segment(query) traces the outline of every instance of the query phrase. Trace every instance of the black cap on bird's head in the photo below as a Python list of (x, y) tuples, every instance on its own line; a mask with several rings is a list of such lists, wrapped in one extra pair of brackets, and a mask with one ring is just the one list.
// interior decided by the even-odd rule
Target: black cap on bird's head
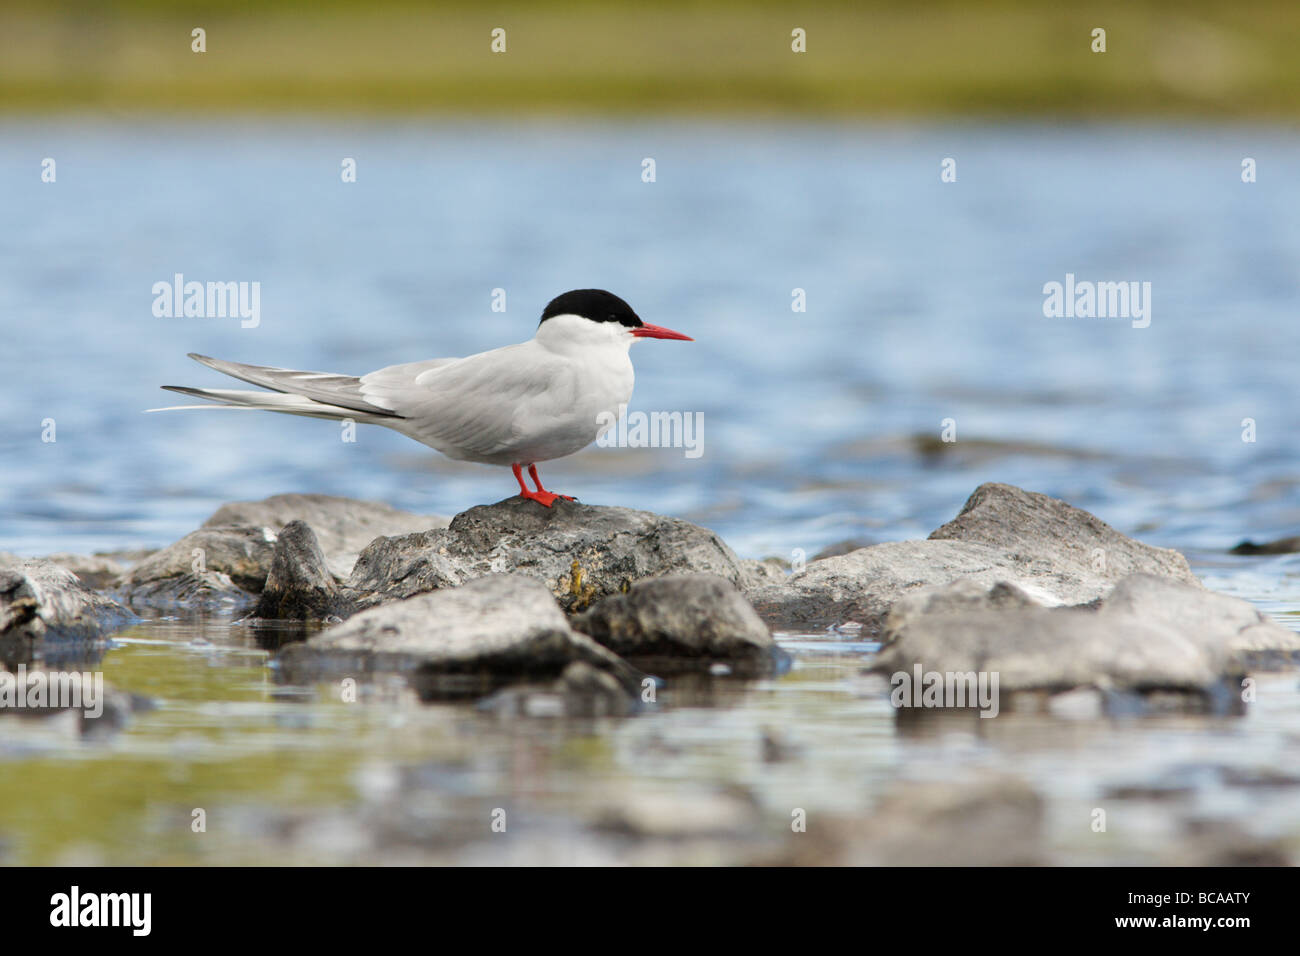
[(548, 303), (541, 317), (541, 322), (558, 315), (572, 314), (597, 322), (615, 322), (627, 327), (639, 327), (644, 324), (626, 301), (606, 291), (597, 289), (584, 289), (570, 291), (557, 296)]
[(689, 337), (665, 328), (644, 323), (627, 302), (612, 293), (598, 289), (582, 289), (565, 292), (551, 300), (544, 309), (539, 325), (558, 315), (574, 315), (599, 323), (615, 323), (627, 328), (633, 336), (678, 339), (692, 341)]

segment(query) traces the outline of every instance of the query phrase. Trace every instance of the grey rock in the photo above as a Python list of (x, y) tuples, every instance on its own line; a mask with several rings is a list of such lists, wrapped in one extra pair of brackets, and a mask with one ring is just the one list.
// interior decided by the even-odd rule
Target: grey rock
[(348, 576), (360, 553), (373, 539), (446, 527), (450, 521), (446, 516), (416, 514), (395, 509), (383, 503), (317, 494), (280, 494), (259, 501), (226, 503), (220, 507), (204, 524), (204, 528), (237, 526), (250, 527), (267, 527), (277, 532), (293, 521), (303, 521), (311, 527), (333, 573), (342, 580)]
[(1159, 622), (1194, 640), (1220, 645), (1229, 656), (1229, 668), (1235, 672), (1267, 667), (1284, 666), (1300, 661), (1300, 635), (1274, 621), (1248, 601), (1147, 574), (1134, 574), (1123, 579), (1103, 600), (1101, 610), (1105, 619)]
[(1039, 689), (1062, 690), (1108, 681), (1126, 687), (1148, 686), (1205, 688), (1221, 680), (1227, 656), (1187, 645), (1178, 634), (1158, 626), (1147, 627), (1139, 641), (1130, 644), (1133, 634), (1117, 635), (1097, 611), (1084, 608), (1051, 609), (1039, 607), (1008, 611), (991, 610), (935, 613), (893, 620), (883, 636), (887, 644), (872, 667), (881, 673), (911, 672), (918, 663), (925, 671), (997, 673), (1001, 693)]
[(1240, 678), (1254, 662), (1300, 656), (1300, 636), (1271, 622), (1249, 603), (1179, 581), (1139, 573), (1122, 579), (1097, 607), (1038, 607), (1027, 593), (1004, 581), (986, 589), (966, 580), (897, 601), (886, 618), (882, 649), (871, 669), (884, 673), (912, 672), (918, 664), (926, 671), (998, 673), (1000, 693), (1035, 690), (1064, 691), (1082, 687), (1102, 690), (1121, 707), (1136, 694), (1174, 691), (1187, 696), (1186, 706), (1231, 710), (1240, 702), (1235, 694)]
[(706, 669), (714, 662), (726, 662), (746, 672), (768, 672), (776, 668), (784, 658), (765, 625), (732, 582), (714, 574), (668, 575), (637, 582), (625, 593), (611, 595), (572, 619), (573, 626), (624, 657), (655, 659), (652, 670), (662, 673), (677, 669)]
[(146, 558), (129, 571), (122, 583), (123, 599), (136, 606), (239, 607), (252, 603), (264, 584), (273, 558), (276, 535), (269, 527), (205, 526)]
[(751, 581), (745, 596), (772, 628), (809, 630), (852, 621), (862, 625), (862, 636), (879, 636), (888, 608), (905, 595), (966, 579), (986, 589), (1000, 582), (1010, 583), (1044, 606), (1094, 604), (1122, 577), (1141, 570), (1200, 587), (1181, 553), (1152, 547), (1124, 536), (1090, 514), (1058, 500), (1002, 484), (984, 484), (974, 492), (956, 519), (936, 530), (928, 540), (885, 543), (809, 563), (804, 570), (784, 580)]
[(1006, 581), (998, 581), (989, 586), (985, 586), (970, 578), (963, 578), (945, 585), (910, 593), (898, 599), (891, 607), (885, 619), (885, 634), (896, 630), (909, 620), (922, 615), (1051, 606), (1045, 605), (1021, 587)]
[(1052, 497), (1001, 483), (987, 483), (977, 487), (955, 519), (932, 532), (929, 539), (961, 541), (985, 544), (1013, 553), (1024, 550), (1046, 558), (1064, 568), (1078, 569), (1081, 577), (1113, 583), (1130, 574), (1144, 572), (1200, 586), (1183, 555), (1174, 550), (1154, 547), (1127, 537), (1089, 513)]
[(332, 615), (344, 617), (351, 613), (355, 598), (341, 588), (327, 565), (325, 556), (312, 529), (302, 520), (293, 520), (283, 528), (277, 539), (269, 572), (253, 614), (256, 618), (301, 620), (324, 619)]
[[(42, 560), (74, 572), (84, 586), (97, 590), (110, 590), (116, 588), (131, 565), (147, 556), (148, 551), (127, 551), (85, 555), (69, 553), (58, 553), (42, 556)], [(9, 553), (0, 552), (0, 566), (22, 563), (25, 559)]]
[(29, 659), (36, 645), (52, 642), (67, 643), (85, 643), (97, 640), (133, 619), (131, 612), (113, 600), (84, 586), (73, 572), (36, 558), (0, 568), (0, 655), (7, 660), (24, 661)]
[(1053, 571), (1045, 561), (1037, 569), (1000, 550), (986, 545), (948, 541), (905, 541), (886, 543), (808, 564), (801, 573), (748, 588), (744, 594), (759, 614), (772, 628), (788, 630), (819, 630), (830, 625), (854, 622), (862, 625), (862, 637), (878, 636), (885, 614), (896, 600), (909, 593), (963, 579), (987, 586), (1011, 578), (1046, 603), (1079, 603), (1097, 597), (1097, 590), (1081, 588), (1075, 574)]
[(284, 648), (277, 657), (284, 678), (292, 682), (389, 671), (409, 674), (416, 689), (425, 697), (480, 696), (507, 683), (559, 675), (576, 660), (614, 675), (629, 692), (635, 692), (641, 675), (614, 653), (572, 630), (547, 587), (531, 577), (516, 574), (486, 576), (457, 588), (441, 590), (372, 608), (299, 644)]
[(623, 508), (588, 506), (560, 499), (551, 509), (517, 496), (492, 505), (475, 507), (456, 516), (447, 529), (376, 540), (363, 551), (347, 584), (357, 591), (374, 592), (364, 603), (372, 605), (425, 592), (455, 587), (489, 574), (517, 572), (542, 580), (567, 612), (579, 612), (605, 596), (621, 592), (640, 579), (678, 572), (714, 573), (740, 586), (747, 575), (736, 555), (712, 532), (681, 520)]
[(739, 559), (744, 575), (744, 587), (748, 589), (761, 586), (765, 584), (782, 583), (788, 579), (791, 568), (790, 563), (781, 558), (769, 557), (761, 560), (751, 559)]

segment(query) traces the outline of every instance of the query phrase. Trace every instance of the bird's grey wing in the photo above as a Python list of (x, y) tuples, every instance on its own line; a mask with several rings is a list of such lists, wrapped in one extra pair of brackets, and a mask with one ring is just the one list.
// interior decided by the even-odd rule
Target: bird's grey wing
[(423, 363), (414, 378), (404, 371), (405, 384), (375, 372), (364, 381), (366, 392), (391, 405), (405, 420), (400, 430), (452, 457), (475, 459), (506, 455), (526, 437), (528, 416), (537, 412), (537, 403), (564, 403), (563, 364), (540, 353), (531, 341), (456, 360)]
[(363, 393), (363, 379), (345, 375), (251, 365), (212, 358), (190, 352), (188, 356), (207, 366), (232, 377), (282, 393), (300, 396), (333, 406), (374, 415), (391, 416), (397, 414), (393, 407), (372, 399)]

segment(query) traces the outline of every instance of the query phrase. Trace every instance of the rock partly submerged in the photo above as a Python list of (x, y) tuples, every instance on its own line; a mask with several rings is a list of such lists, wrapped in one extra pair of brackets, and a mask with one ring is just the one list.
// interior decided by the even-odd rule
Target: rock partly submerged
[(252, 615), (257, 618), (299, 620), (326, 619), (331, 616), (346, 617), (351, 613), (356, 599), (337, 582), (327, 563), (326, 557), (312, 528), (299, 519), (284, 526), (277, 538), (269, 571)]
[(202, 527), (147, 557), (128, 572), (122, 583), (123, 600), (138, 607), (242, 607), (251, 602), (263, 586), (273, 557), (276, 531), (268, 527), (231, 527)]
[(573, 626), (612, 650), (657, 673), (705, 669), (723, 662), (735, 673), (769, 673), (788, 665), (788, 657), (778, 648), (765, 625), (732, 582), (713, 574), (675, 574), (634, 583), (627, 592), (611, 595), (573, 619)]
[(548, 588), (536, 579), (520, 574), (485, 575), (460, 587), (439, 590), (374, 607), (281, 652), (277, 659), (283, 678), (294, 683), (393, 672), (407, 674), (418, 691), (426, 698), (481, 696), (505, 684), (562, 676), (571, 663), (580, 662), (614, 677), (628, 695), (638, 692), (642, 675), (610, 650), (572, 629)]
[(862, 625), (864, 637), (878, 635), (891, 605), (907, 594), (964, 580), (986, 587), (1009, 581), (1042, 605), (1082, 605), (1096, 602), (1124, 577), (1141, 571), (1199, 586), (1184, 557), (1176, 551), (1153, 547), (1123, 535), (1094, 516), (1057, 499), (1004, 484), (989, 483), (977, 488), (956, 518), (933, 532), (927, 540), (884, 543), (809, 563), (803, 570), (784, 579), (752, 577), (746, 596), (770, 626), (782, 629), (818, 629), (851, 621)]
[(590, 506), (560, 499), (550, 509), (516, 496), (491, 505), (474, 507), (456, 516), (445, 529), (377, 540), (363, 551), (347, 583), (357, 592), (370, 592), (362, 606), (463, 585), (489, 574), (520, 573), (543, 581), (566, 612), (579, 612), (608, 596), (622, 592), (639, 580), (681, 572), (716, 574), (739, 587), (748, 576), (737, 556), (713, 532), (679, 519), (624, 508)]
[(56, 651), (68, 652), (90, 644), (133, 619), (134, 615), (111, 598), (90, 590), (71, 571), (47, 561), (36, 559), (16, 562), (0, 568), (0, 658), (9, 661), (28, 661), (36, 655), (47, 656)]
[(886, 617), (882, 638), (884, 644), (871, 669), (883, 673), (997, 674), (999, 694), (1039, 691), (1055, 694), (1087, 687), (1100, 692), (1106, 710), (1132, 710), (1136, 696), (1163, 693), (1181, 696), (1186, 707), (1224, 711), (1239, 709), (1242, 677), (1251, 669), (1300, 660), (1300, 635), (1272, 622), (1250, 603), (1180, 581), (1140, 572), (1123, 578), (1096, 606), (1047, 607), (1012, 582), (999, 582), (988, 588), (968, 580), (908, 595), (896, 602)]
[(341, 579), (349, 574), (359, 552), (377, 537), (447, 526), (448, 518), (398, 511), (385, 504), (317, 494), (284, 494), (253, 502), (236, 502), (223, 505), (196, 531), (134, 565), (122, 580), (123, 599), (138, 606), (170, 607), (243, 608), (254, 603), (263, 590), (275, 556), (277, 538), (282, 529), (295, 521), (307, 524), (317, 540), (331, 574)]

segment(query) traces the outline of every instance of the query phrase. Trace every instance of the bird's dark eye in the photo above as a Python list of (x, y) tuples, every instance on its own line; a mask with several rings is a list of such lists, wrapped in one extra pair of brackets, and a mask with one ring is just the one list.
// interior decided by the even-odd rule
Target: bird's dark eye
[(611, 313), (608, 317), (608, 321), (612, 321), (615, 322), (619, 321), (619, 317), (615, 314)]

